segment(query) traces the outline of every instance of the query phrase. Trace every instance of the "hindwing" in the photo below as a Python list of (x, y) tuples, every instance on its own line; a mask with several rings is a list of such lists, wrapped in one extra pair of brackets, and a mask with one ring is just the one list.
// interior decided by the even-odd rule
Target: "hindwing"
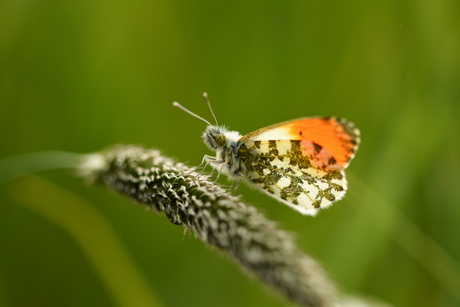
[(330, 155), (327, 151), (322, 152), (323, 148), (315, 147), (312, 142), (296, 140), (250, 140), (240, 146), (238, 154), (246, 169), (245, 179), (276, 199), (305, 214), (315, 215), (319, 209), (327, 207), (334, 201), (343, 197), (347, 188), (347, 182), (342, 168), (336, 166), (331, 159), (329, 164), (320, 165), (321, 158)]

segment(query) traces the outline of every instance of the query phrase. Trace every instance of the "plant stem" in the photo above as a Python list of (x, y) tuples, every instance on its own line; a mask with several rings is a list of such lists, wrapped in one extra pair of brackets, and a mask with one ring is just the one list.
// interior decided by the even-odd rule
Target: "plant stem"
[(98, 154), (88, 155), (80, 169), (81, 174), (93, 182), (103, 184), (142, 205), (157, 212), (163, 212), (172, 223), (181, 225), (187, 230), (191, 231), (203, 242), (227, 254), (246, 271), (252, 273), (267, 285), (283, 294), (291, 300), (301, 306), (332, 306), (337, 302), (335, 287), (315, 260), (300, 251), (289, 234), (277, 228), (276, 224), (266, 218), (253, 207), (245, 204), (237, 197), (232, 196), (213, 182), (208, 181), (207, 177), (198, 174), (188, 167), (162, 155), (159, 151), (130, 146), (117, 146)]

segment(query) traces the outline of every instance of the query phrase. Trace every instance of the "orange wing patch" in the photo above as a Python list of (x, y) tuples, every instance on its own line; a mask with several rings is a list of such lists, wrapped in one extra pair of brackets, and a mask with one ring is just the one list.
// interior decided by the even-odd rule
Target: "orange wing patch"
[(289, 124), (289, 132), (293, 140), (300, 140), (302, 151), (311, 161), (314, 166), (330, 171), (337, 170), (346, 167), (348, 163), (353, 157), (359, 141), (359, 132), (352, 123), (345, 120), (345, 119), (329, 118), (314, 118), (295, 121)]

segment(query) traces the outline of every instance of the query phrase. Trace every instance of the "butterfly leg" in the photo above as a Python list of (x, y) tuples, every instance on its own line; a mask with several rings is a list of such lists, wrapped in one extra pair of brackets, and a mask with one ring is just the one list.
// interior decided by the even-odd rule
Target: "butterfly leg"
[(200, 164), (197, 166), (192, 168), (191, 171), (187, 172), (190, 173), (197, 171), (205, 162), (207, 162), (204, 167), (205, 168), (206, 168), (210, 161), (207, 161), (206, 156), (208, 155), (205, 155), (202, 160)]
[[(233, 191), (232, 195), (234, 196), (236, 193), (236, 191), (238, 188), (243, 179), (243, 177), (241, 177), (241, 178), (236, 185)], [(231, 187), (229, 190), (230, 193), (231, 189)], [(233, 182), (232, 185), (233, 187)], [(236, 182), (235, 180), (234, 182)]]
[(230, 193), (232, 189), (234, 184), (235, 184), (236, 181), (232, 181), (232, 182), (228, 190), (229, 194)]
[(225, 165), (225, 163), (221, 162), (219, 162), (223, 164), (222, 165), (219, 170), (217, 176), (215, 180), (216, 183), (219, 178)]
[[(206, 160), (206, 162), (202, 170), (194, 177), (192, 178), (194, 179), (202, 175), (202, 174), (210, 163), (215, 161), (215, 157), (209, 156), (210, 155), (205, 155), (200, 165), (194, 169), (198, 169)], [(212, 173), (214, 170), (211, 173), (212, 176)]]

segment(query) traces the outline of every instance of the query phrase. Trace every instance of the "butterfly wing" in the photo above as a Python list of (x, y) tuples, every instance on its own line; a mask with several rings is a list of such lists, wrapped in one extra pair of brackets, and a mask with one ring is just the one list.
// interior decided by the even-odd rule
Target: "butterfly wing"
[(341, 199), (345, 194), (347, 186), (344, 170), (354, 156), (360, 140), (359, 131), (352, 123), (343, 119), (331, 118), (305, 118), (282, 123), (260, 129), (245, 136), (240, 139), (241, 144), (238, 151), (238, 155), (242, 160), (245, 167), (245, 178), (271, 196), (304, 214), (315, 215), (319, 209), (327, 207), (334, 201)]

